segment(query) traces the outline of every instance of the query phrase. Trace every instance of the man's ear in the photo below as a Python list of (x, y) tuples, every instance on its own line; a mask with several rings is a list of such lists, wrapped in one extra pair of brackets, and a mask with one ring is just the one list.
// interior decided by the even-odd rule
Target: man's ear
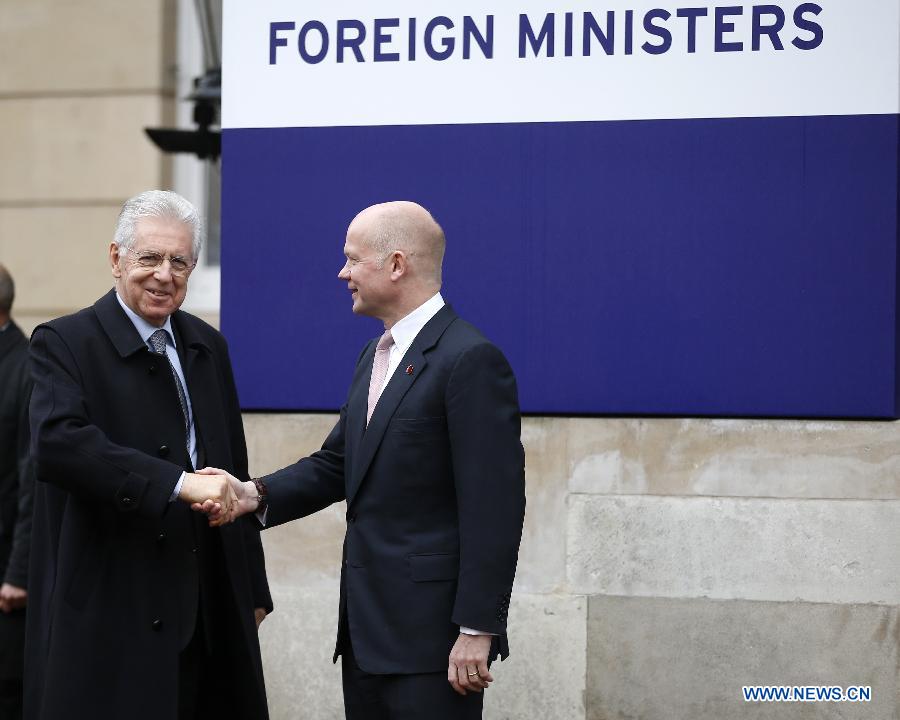
[(408, 260), (404, 252), (398, 250), (392, 253), (388, 260), (390, 264), (391, 276), (391, 280), (397, 280), (404, 275), (405, 275), (408, 269)]
[(122, 273), (120, 265), (121, 254), (120, 254), (119, 249), (115, 242), (111, 242), (109, 250), (109, 259), (113, 277), (117, 279), (120, 278)]

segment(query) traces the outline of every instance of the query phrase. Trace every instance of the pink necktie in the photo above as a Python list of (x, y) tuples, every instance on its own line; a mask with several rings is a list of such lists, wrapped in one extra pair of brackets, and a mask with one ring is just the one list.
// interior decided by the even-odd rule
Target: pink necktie
[(368, 425), (380, 395), (385, 379), (389, 362), (390, 349), (394, 343), (390, 331), (386, 331), (379, 340), (376, 348), (370, 381), (370, 385), (368, 394), (367, 425)]

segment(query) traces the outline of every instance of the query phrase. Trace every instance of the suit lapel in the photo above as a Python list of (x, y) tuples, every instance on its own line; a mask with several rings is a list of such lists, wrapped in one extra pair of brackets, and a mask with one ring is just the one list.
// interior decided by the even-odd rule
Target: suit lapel
[[(372, 351), (366, 357), (368, 370), (353, 387), (350, 410), (352, 414), (348, 413), (348, 421), (360, 425), (365, 431), (360, 433), (352, 455), (347, 496), (348, 503), (352, 501), (362, 482), (396, 410), (403, 398), (425, 370), (428, 361), (426, 355), (437, 343), (440, 337), (456, 316), (450, 305), (445, 305), (420, 331), (393, 374), (379, 399), (367, 428), (365, 424), (368, 396), (368, 386), (374, 354), (374, 342)], [(406, 369), (411, 366), (412, 370), (408, 374)]]
[(349, 497), (351, 486), (355, 487), (352, 469), (355, 464), (353, 460), (359, 453), (366, 429), (365, 423), (367, 410), (368, 389), (377, 341), (373, 339), (367, 346), (358, 362), (348, 399), (346, 423), (346, 431), (347, 435), (346, 444), (348, 450), (345, 476), (346, 490)]

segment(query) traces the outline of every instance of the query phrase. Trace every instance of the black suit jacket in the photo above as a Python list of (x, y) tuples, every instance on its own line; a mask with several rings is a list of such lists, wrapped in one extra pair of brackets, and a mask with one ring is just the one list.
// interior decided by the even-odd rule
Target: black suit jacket
[(28, 342), (19, 328), (12, 322), (7, 330), (0, 333), (0, 441), (0, 582), (8, 582), (18, 587), (27, 588), (27, 572), (32, 512), (33, 480), (28, 453), (28, 405), (31, 383), (28, 367)]
[[(181, 408), (168, 362), (149, 351), (111, 291), (91, 307), (36, 328), (32, 340), (34, 388), (31, 405), (32, 446), (37, 475), (26, 654), (26, 718), (48, 720), (59, 718), (176, 718), (178, 655), (195, 630), (198, 614), (202, 617), (217, 657), (241, 674), (241, 693), (231, 698), (234, 718), (266, 718), (267, 714), (253, 607), (271, 607), (258, 529), (249, 520), (212, 531), (183, 501), (169, 501), (182, 471), (189, 465)], [(171, 318), (192, 403), (201, 456), (211, 465), (227, 468), (238, 477), (248, 478), (246, 449), (237, 397), (224, 337), (201, 320), (178, 310)]]
[(367, 397), (376, 341), (372, 340), (359, 357), (348, 397), (338, 422), (319, 452), (266, 478), (269, 491), (268, 527), (305, 515), (346, 498), (347, 524), (341, 580), (340, 620), (335, 659), (348, 632), (359, 667), (374, 674), (445, 672), (450, 650), (461, 625), (499, 635), (492, 654), (507, 655), (506, 622), (524, 515), (524, 454), (520, 439), (520, 418), (515, 377), (501, 352), (446, 305), (423, 327), (387, 385), (366, 428)]

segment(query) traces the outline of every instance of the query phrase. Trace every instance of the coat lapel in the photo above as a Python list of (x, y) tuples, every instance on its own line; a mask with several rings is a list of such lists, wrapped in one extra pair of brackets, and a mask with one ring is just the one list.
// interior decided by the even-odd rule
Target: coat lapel
[(212, 355), (212, 349), (206, 341), (197, 331), (194, 323), (188, 322), (189, 316), (180, 310), (172, 315), (172, 324), (176, 339), (176, 346), (186, 383), (186, 390), (190, 399), (198, 451), (198, 464), (204, 465), (203, 456), (207, 443), (214, 443), (217, 439), (203, 435), (203, 430), (216, 426), (216, 419), (211, 416), (211, 412), (218, 412), (219, 404), (208, 405), (212, 399), (217, 396), (216, 375), (202, 360), (202, 355)]
[[(365, 357), (369, 371), (364, 374), (352, 390), (351, 405), (352, 414), (348, 412), (348, 421), (364, 428), (352, 453), (347, 496), (348, 503), (352, 502), (379, 447), (392, 418), (403, 398), (425, 370), (427, 363), (427, 353), (434, 347), (445, 330), (457, 316), (449, 305), (445, 305), (419, 332), (390, 379), (375, 408), (369, 426), (365, 428), (365, 418), (367, 410), (368, 386), (374, 354), (374, 342), (372, 351)], [(405, 369), (410, 366), (414, 369), (408, 374)]]
[(179, 310), (172, 315), (172, 325), (177, 338), (176, 346), (186, 380), (189, 385), (195, 380), (199, 380), (196, 362), (201, 353), (212, 354), (212, 349), (207, 342), (197, 331), (194, 323), (188, 322), (190, 316)]
[(127, 357), (141, 350), (147, 350), (147, 346), (117, 300), (114, 288), (94, 303), (93, 309), (103, 329), (122, 358)]
[[(190, 398), (199, 453), (204, 451), (199, 428), (206, 425), (214, 426), (207, 407), (206, 399), (215, 396), (216, 390), (205, 387), (206, 383), (214, 382), (215, 374), (202, 372), (202, 362), (196, 362), (202, 352), (211, 353), (211, 348), (198, 333), (193, 323), (187, 321), (188, 315), (179, 310), (172, 315), (172, 328), (176, 338), (176, 348), (187, 385), (186, 389)], [(93, 308), (101, 326), (122, 358), (126, 358), (140, 351), (151, 352), (120, 305), (113, 289), (94, 304)]]

